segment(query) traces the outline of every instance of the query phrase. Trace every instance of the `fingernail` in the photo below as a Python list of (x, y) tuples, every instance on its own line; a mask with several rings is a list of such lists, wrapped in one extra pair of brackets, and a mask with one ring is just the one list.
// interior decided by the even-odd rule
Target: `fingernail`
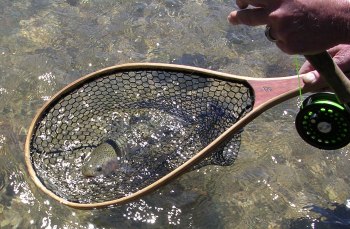
[(310, 73), (305, 74), (302, 78), (304, 82), (304, 83), (309, 84), (316, 82), (317, 79), (316, 78), (315, 74), (312, 72), (308, 72)]

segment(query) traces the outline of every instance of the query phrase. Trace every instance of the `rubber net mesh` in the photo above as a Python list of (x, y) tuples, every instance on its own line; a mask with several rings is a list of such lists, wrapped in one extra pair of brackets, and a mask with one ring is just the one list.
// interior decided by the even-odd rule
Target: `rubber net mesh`
[[(185, 162), (192, 157), (253, 108), (253, 96), (250, 87), (242, 83), (226, 81), (210, 77), (205, 75), (162, 70), (117, 71), (94, 78), (65, 93), (53, 104), (47, 108), (44, 115), (37, 121), (30, 144), (31, 161), (36, 175), (46, 187), (58, 196), (72, 202), (85, 203), (97, 203), (117, 199), (128, 195), (151, 184)], [(237, 155), (240, 144), (240, 133), (237, 134), (194, 168), (199, 168), (206, 165), (232, 165)], [(105, 172), (100, 175), (87, 177), (82, 172), (88, 157), (93, 157), (97, 157), (96, 161), (105, 160), (104, 168)], [(95, 152), (98, 146), (106, 142), (123, 152), (115, 157), (119, 160), (113, 160), (102, 152)]]

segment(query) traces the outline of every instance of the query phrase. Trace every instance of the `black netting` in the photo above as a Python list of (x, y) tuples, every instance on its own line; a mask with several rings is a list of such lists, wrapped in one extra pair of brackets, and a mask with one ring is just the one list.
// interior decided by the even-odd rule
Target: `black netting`
[[(31, 160), (37, 176), (47, 188), (59, 196), (71, 202), (88, 203), (96, 203), (120, 198), (147, 186), (179, 166), (192, 157), (245, 114), (252, 109), (253, 102), (251, 89), (243, 83), (226, 81), (199, 74), (185, 73), (173, 71), (149, 70), (126, 71), (95, 77), (66, 93), (46, 110), (45, 114), (38, 122), (33, 134), (30, 146)], [(93, 154), (94, 149), (105, 142), (111, 142), (121, 149), (123, 153), (117, 167), (112, 163), (107, 164), (112, 172), (104, 175), (87, 178), (82, 172), (88, 157)], [(196, 168), (209, 164), (220, 165), (229, 165), (233, 163), (237, 155), (240, 144), (240, 136), (238, 132), (233, 138), (213, 154), (204, 159)]]

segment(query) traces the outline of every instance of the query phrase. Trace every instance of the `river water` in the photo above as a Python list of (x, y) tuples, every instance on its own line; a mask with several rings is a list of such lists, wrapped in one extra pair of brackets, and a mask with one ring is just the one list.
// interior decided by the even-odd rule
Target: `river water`
[(158, 62), (191, 65), (244, 76), (261, 77), (285, 76), (295, 74), (294, 58), (280, 51), (263, 36), (264, 27), (230, 26), (226, 20), (228, 13), (235, 8), (234, 1), (218, 0), (159, 0), (153, 1), (113, 0), (1, 0), (0, 5), (0, 59), (1, 63), (0, 96), (0, 228), (231, 228), (347, 228), (350, 218), (347, 206), (350, 188), (348, 175), (350, 171), (349, 160), (349, 147), (333, 151), (322, 151), (304, 143), (295, 130), (294, 121), (300, 101), (293, 99), (279, 105), (263, 114), (247, 126), (242, 134), (241, 148), (235, 164), (227, 167), (209, 166), (187, 173), (168, 185), (133, 203), (96, 210), (76, 210), (60, 204), (38, 190), (28, 175), (24, 161), (24, 142), (29, 125), (37, 110), (56, 92), (64, 86), (86, 74), (111, 65), (134, 62)]

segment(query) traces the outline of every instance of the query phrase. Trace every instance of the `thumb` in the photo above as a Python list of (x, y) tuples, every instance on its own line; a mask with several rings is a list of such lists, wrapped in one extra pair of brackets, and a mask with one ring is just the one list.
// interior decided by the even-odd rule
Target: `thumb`
[(306, 86), (323, 85), (324, 85), (322, 89), (319, 91), (328, 90), (330, 89), (327, 85), (324, 78), (320, 76), (320, 74), (315, 70), (313, 70), (303, 75), (302, 78), (303, 81)]
[(317, 83), (320, 79), (320, 74), (315, 70), (313, 71), (311, 71), (307, 73), (302, 76), (302, 79), (304, 83), (305, 84), (309, 85)]

